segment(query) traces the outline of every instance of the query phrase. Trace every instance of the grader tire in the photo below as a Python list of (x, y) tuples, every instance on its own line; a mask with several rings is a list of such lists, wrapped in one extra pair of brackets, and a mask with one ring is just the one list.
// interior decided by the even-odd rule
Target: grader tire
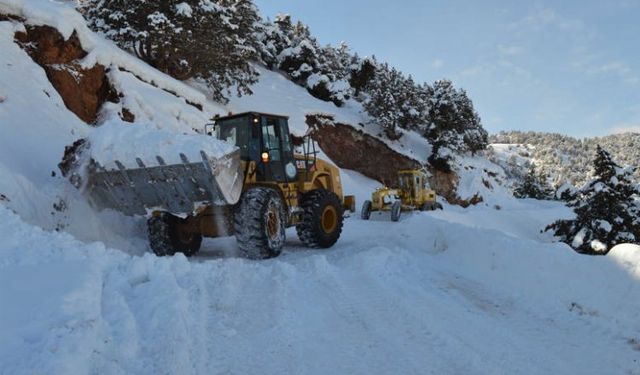
[(401, 202), (399, 201), (395, 201), (392, 205), (390, 212), (391, 216), (391, 221), (395, 222), (399, 221), (399, 220), (401, 213)]
[(299, 238), (307, 247), (316, 248), (328, 248), (334, 245), (339, 238), (342, 230), (343, 222), (343, 209), (338, 196), (334, 193), (324, 189), (316, 189), (305, 194), (302, 198), (301, 208), (303, 209), (302, 219), (300, 223), (295, 227)]
[(367, 201), (364, 201), (361, 211), (361, 219), (364, 220), (369, 220), (370, 218), (371, 213), (372, 209), (372, 202), (369, 200), (365, 200)]
[(240, 256), (249, 259), (265, 259), (275, 257), (279, 255), (285, 242), (285, 232), (286, 222), (284, 206), (279, 194), (271, 188), (255, 187), (244, 193), (234, 213), (234, 228)]
[(172, 256), (178, 251), (189, 257), (197, 254), (201, 246), (202, 240), (202, 235), (195, 233), (180, 233), (178, 224), (185, 220), (164, 211), (157, 216), (150, 217), (147, 222), (149, 242), (151, 248), (157, 256)]

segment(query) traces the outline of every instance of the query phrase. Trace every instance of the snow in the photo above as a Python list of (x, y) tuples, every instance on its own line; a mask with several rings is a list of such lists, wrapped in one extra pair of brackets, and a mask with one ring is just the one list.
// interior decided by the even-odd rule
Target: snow
[(500, 206), (512, 201), (513, 197), (505, 182), (507, 178), (503, 169), (480, 155), (474, 156), (454, 156), (451, 164), (459, 179), (457, 187), (457, 194), (462, 199), (469, 200), (476, 196), (482, 197), (485, 205), (496, 205)]
[(155, 166), (159, 164), (156, 158), (161, 150), (161, 156), (167, 164), (173, 164), (182, 163), (180, 154), (185, 155), (190, 161), (195, 162), (202, 160), (200, 152), (205, 152), (209, 157), (218, 158), (233, 152), (237, 147), (224, 141), (218, 140), (210, 136), (195, 133), (183, 134), (160, 128), (152, 124), (146, 123), (129, 124), (117, 118), (108, 121), (99, 127), (88, 136), (90, 156), (96, 161), (106, 168), (117, 168), (115, 161), (120, 161), (125, 167), (138, 168), (136, 158), (140, 158), (146, 166)]
[[(234, 258), (234, 238), (205, 240), (201, 254), (189, 260), (183, 256), (159, 258), (149, 253), (143, 220), (126, 218), (113, 212), (95, 213), (59, 173), (53, 178), (65, 146), (82, 137), (97, 138), (117, 137), (118, 147), (133, 147), (140, 138), (151, 139), (169, 134), (177, 140), (196, 129), (210, 114), (228, 109), (206, 101), (199, 91), (166, 77), (128, 55), (115, 52), (108, 58), (126, 62), (128, 72), (112, 72), (116, 84), (124, 91), (123, 106), (135, 112), (136, 124), (117, 122), (116, 106), (103, 111), (104, 126), (92, 129), (67, 110), (42, 70), (13, 41), (13, 32), (21, 26), (0, 21), (0, 90), (5, 99), (0, 105), (0, 193), (7, 197), (0, 205), (0, 373), (15, 374), (121, 373), (126, 374), (171, 373), (273, 374), (278, 373), (349, 373), (368, 374), (429, 373), (446, 374), (469, 373), (585, 374), (637, 373), (640, 336), (640, 246), (619, 244), (603, 257), (584, 257), (539, 231), (546, 224), (573, 214), (558, 202), (513, 199), (501, 186), (484, 187), (483, 178), (500, 170), (480, 157), (460, 160), (456, 167), (466, 171), (460, 182), (464, 195), (482, 193), (487, 201), (467, 209), (446, 205), (443, 211), (404, 213), (397, 224), (382, 217), (363, 222), (356, 214), (347, 219), (339, 242), (329, 250), (303, 248), (292, 227), (288, 230), (285, 251), (280, 257), (260, 262)], [(343, 109), (311, 98), (303, 90), (269, 71), (259, 85), (256, 96), (232, 100), (232, 110), (260, 110), (290, 114), (296, 131), (305, 132), (304, 115), (307, 111), (335, 113), (338, 120), (358, 124), (359, 113), (348, 103)], [(0, 11), (12, 10), (34, 22), (56, 25), (68, 36), (76, 24), (83, 39), (95, 43), (94, 56), (104, 53), (110, 44), (85, 30), (68, 2), (0, 0)], [(379, 184), (353, 171), (341, 171), (346, 194), (356, 194), (359, 206)], [(133, 77), (155, 77), (156, 86), (177, 88), (175, 96)], [(201, 115), (184, 99), (200, 97), (205, 110)]]
[(193, 9), (191, 7), (188, 3), (183, 2), (176, 5), (176, 14), (191, 18), (193, 13)]
[(595, 226), (603, 230), (608, 233), (611, 232), (612, 228), (612, 226), (608, 221), (604, 220), (597, 220)]
[(592, 240), (590, 243), (591, 248), (595, 251), (604, 253), (608, 249), (607, 245), (602, 242), (598, 240)]
[(606, 256), (612, 259), (636, 279), (640, 280), (640, 246), (632, 244), (621, 244), (613, 247)]
[[(289, 116), (289, 125), (292, 133), (300, 136), (305, 135), (308, 129), (306, 122), (306, 114), (321, 113), (334, 115), (336, 122), (345, 123), (376, 137), (383, 132), (379, 126), (369, 124), (369, 120), (360, 103), (349, 99), (341, 108), (332, 103), (320, 100), (309, 95), (306, 89), (293, 83), (281, 73), (270, 71), (261, 66), (255, 66), (260, 75), (259, 82), (251, 88), (254, 94), (250, 96), (236, 97), (230, 98), (229, 107), (232, 112), (237, 113), (251, 111), (280, 114)], [(431, 153), (431, 145), (423, 138), (415, 132), (408, 132), (400, 129), (402, 136), (399, 140), (393, 141), (382, 139), (390, 148), (417, 161), (426, 162)]]
[(587, 233), (586, 232), (586, 228), (582, 228), (575, 236), (572, 242), (571, 246), (574, 248), (579, 248), (584, 242), (585, 237)]
[[(14, 213), (0, 207), (0, 218), (6, 225), (0, 228), (1, 277), (0, 296), (11, 305), (1, 313), (0, 328), (7, 340), (0, 343), (0, 361), (5, 372), (20, 374), (38, 371), (49, 373), (285, 373), (416, 373), (427, 368), (436, 373), (514, 373), (621, 373), (635, 369), (637, 353), (629, 344), (640, 332), (635, 313), (640, 306), (640, 287), (628, 274), (629, 267), (639, 268), (637, 253), (628, 267), (620, 265), (620, 255), (601, 258), (579, 256), (563, 245), (547, 244), (462, 225), (440, 217), (444, 211), (407, 215), (390, 229), (390, 222), (348, 219), (339, 245), (326, 251), (304, 249), (290, 230), (286, 251), (280, 258), (259, 262), (217, 257), (217, 249), (226, 245), (227, 240), (208, 241), (202, 254), (194, 259), (133, 256), (97, 243), (84, 244), (64, 233), (46, 232), (22, 222)], [(594, 350), (600, 356), (584, 356), (585, 351)]]

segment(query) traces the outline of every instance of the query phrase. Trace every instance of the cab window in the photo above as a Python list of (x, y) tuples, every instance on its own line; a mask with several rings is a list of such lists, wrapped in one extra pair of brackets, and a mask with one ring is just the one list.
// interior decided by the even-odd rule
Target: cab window
[(236, 146), (240, 149), (242, 157), (249, 157), (249, 147), (248, 142), (249, 136), (245, 118), (236, 118), (225, 120), (217, 124), (217, 139), (223, 140)]
[(290, 154), (292, 151), (292, 146), (290, 136), (287, 125), (287, 121), (284, 119), (280, 119), (278, 120), (280, 127), (280, 134), (282, 135), (283, 151), (286, 154)]
[(263, 142), (265, 150), (269, 152), (270, 158), (273, 161), (281, 161), (281, 151), (280, 145), (281, 133), (281, 129), (276, 119), (270, 118), (266, 118), (263, 124), (262, 134), (263, 136)]

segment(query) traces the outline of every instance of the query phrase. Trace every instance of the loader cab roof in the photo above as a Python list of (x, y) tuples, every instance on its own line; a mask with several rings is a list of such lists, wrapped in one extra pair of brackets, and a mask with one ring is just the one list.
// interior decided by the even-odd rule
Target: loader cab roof
[(238, 118), (244, 117), (255, 116), (260, 117), (265, 116), (275, 118), (279, 118), (283, 119), (288, 120), (288, 116), (274, 114), (257, 112), (253, 111), (249, 111), (251, 112), (245, 112), (214, 118), (215, 121), (221, 121)]

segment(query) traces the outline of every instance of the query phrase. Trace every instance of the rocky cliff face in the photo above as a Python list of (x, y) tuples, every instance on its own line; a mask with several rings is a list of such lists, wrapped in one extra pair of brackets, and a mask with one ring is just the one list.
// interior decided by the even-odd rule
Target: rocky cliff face
[(311, 130), (311, 136), (319, 145), (329, 158), (340, 167), (355, 170), (366, 176), (377, 180), (389, 186), (393, 186), (397, 179), (397, 171), (403, 169), (417, 169), (422, 167), (419, 162), (396, 152), (379, 140), (349, 125), (335, 122), (331, 115), (316, 114), (307, 116), (307, 124)]
[(87, 55), (75, 33), (66, 41), (56, 29), (46, 26), (26, 26), (26, 32), (19, 32), (15, 34), (15, 39), (32, 58), (35, 62), (42, 66), (52, 84), (63, 100), (67, 108), (88, 124), (95, 123), (100, 109), (106, 101), (117, 102), (118, 98), (116, 94), (109, 83), (105, 67), (99, 64), (89, 68), (83, 67), (78, 62)]
[(397, 171), (404, 169), (417, 169), (426, 168), (430, 174), (430, 185), (436, 192), (450, 203), (465, 206), (478, 203), (483, 199), (479, 197), (475, 197), (469, 200), (462, 200), (457, 194), (457, 189), (459, 178), (456, 173), (440, 171), (429, 165), (425, 165), (393, 150), (382, 141), (350, 125), (335, 122), (333, 116), (324, 114), (307, 115), (307, 124), (311, 131), (311, 136), (319, 145), (328, 157), (340, 167), (357, 171), (368, 177), (372, 178), (392, 187), (397, 184)]

